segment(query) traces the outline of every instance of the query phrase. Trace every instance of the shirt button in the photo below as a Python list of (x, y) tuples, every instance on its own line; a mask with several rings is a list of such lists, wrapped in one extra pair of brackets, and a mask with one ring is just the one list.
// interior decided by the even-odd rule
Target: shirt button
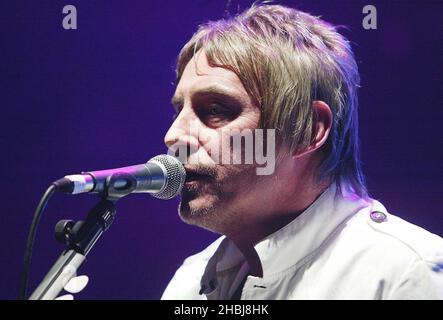
[(385, 213), (378, 211), (375, 211), (371, 212), (370, 216), (373, 221), (377, 223), (381, 223), (385, 221), (387, 217)]

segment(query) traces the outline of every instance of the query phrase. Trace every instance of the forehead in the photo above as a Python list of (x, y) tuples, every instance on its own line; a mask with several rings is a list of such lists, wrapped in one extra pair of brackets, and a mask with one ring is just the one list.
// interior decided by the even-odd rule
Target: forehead
[(191, 95), (195, 92), (209, 88), (220, 87), (220, 88), (242, 96), (247, 95), (246, 91), (238, 76), (233, 72), (225, 68), (219, 67), (213, 67), (209, 65), (207, 58), (204, 52), (200, 50), (195, 55), (188, 63), (185, 68), (176, 89), (175, 96), (179, 97), (183, 97), (189, 94)]

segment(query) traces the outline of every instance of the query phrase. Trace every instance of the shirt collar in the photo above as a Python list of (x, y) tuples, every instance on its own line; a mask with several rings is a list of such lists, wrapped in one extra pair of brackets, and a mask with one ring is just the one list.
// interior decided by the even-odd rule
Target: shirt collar
[(363, 208), (369, 205), (368, 201), (359, 197), (350, 191), (348, 187), (345, 186), (338, 188), (334, 182), (330, 187), (299, 216), (287, 225), (264, 239), (254, 246), (262, 264), (264, 278), (283, 271), (288, 268), (300, 263), (314, 254), (317, 249), (321, 247), (341, 224)]
[[(352, 192), (348, 186), (343, 185), (338, 188), (334, 182), (301, 214), (287, 225), (262, 240), (254, 246), (262, 264), (263, 272), (263, 278), (269, 277), (295, 265), (310, 257), (318, 248), (322, 246), (340, 225), (363, 208), (369, 206), (369, 201), (359, 197)], [(244, 262), (244, 257), (231, 240), (225, 237), (208, 263), (202, 282), (208, 277), (212, 278), (215, 273), (223, 272)]]

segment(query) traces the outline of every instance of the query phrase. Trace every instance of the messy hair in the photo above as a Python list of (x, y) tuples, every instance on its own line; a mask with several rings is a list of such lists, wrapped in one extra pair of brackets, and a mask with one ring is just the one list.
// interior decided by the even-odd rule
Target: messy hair
[(178, 83), (188, 62), (194, 57), (197, 51), (202, 50), (206, 55), (209, 65), (226, 68), (237, 74), (245, 89), (261, 110), (260, 127), (276, 129), (278, 142), (289, 145), (291, 152), (301, 150), (313, 142), (315, 135), (314, 127), (316, 114), (312, 106), (313, 101), (321, 100), (330, 106), (333, 116), (333, 121), (329, 137), (321, 149), (322, 159), (318, 172), (318, 179), (329, 178), (339, 184), (345, 181), (361, 196), (367, 195), (364, 178), (361, 168), (358, 136), (357, 91), (360, 79), (356, 62), (349, 43), (338, 31), (336, 27), (314, 16), (294, 9), (278, 5), (254, 4), (251, 8), (233, 17), (210, 22), (200, 25), (197, 31), (181, 50), (178, 59), (176, 73), (176, 83)]

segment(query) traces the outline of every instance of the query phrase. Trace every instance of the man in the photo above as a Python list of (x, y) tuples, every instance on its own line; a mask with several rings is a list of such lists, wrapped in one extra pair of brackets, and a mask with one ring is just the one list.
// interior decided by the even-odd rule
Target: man
[[(300, 11), (276, 5), (255, 5), (234, 18), (203, 24), (180, 52), (177, 67), (177, 87), (172, 101), (178, 115), (165, 137), (165, 142), (172, 152), (187, 150), (186, 159), (187, 180), (183, 189), (179, 212), (183, 221), (224, 235), (203, 251), (186, 259), (167, 287), (161, 299), (443, 299), (443, 239), (406, 222), (389, 213), (382, 204), (367, 195), (359, 158), (357, 107), (358, 69), (349, 44), (330, 24)], [(271, 174), (258, 174), (260, 161), (244, 162), (250, 151), (243, 145), (239, 153), (231, 143), (240, 132), (253, 132), (253, 146), (254, 151), (262, 145), (269, 154), (275, 149), (275, 163)], [(264, 129), (265, 135), (258, 135), (258, 129)], [(275, 132), (275, 141), (268, 139)]]

